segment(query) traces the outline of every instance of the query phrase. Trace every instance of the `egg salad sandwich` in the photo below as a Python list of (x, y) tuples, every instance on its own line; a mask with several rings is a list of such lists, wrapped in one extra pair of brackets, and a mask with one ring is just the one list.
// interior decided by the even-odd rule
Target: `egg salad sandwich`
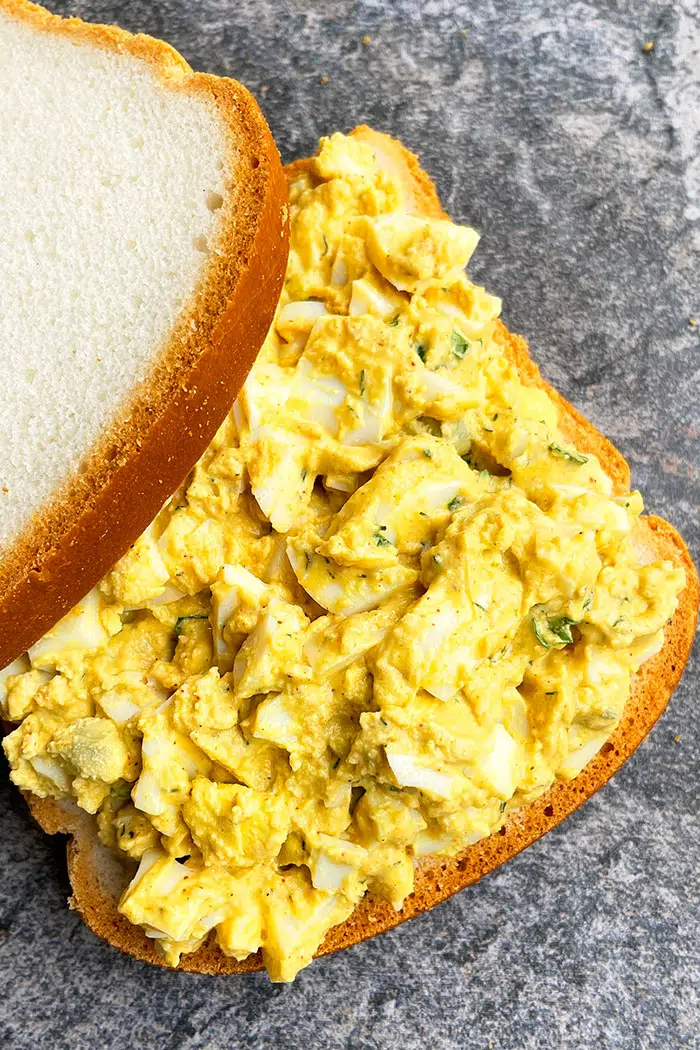
[(25, 0), (0, 0), (0, 364), (2, 409), (0, 427), (0, 668), (23, 652), (91, 589), (146, 527), (208, 445), (262, 344), (277, 302), (286, 264), (287, 190), (278, 153), (255, 99), (234, 80), (194, 73), (176, 50), (152, 38), (54, 16)]
[(224, 974), (266, 968), (274, 981), (290, 981), (314, 956), (347, 947), (425, 910), (483, 876), (555, 825), (604, 783), (647, 734), (678, 682), (692, 642), (698, 603), (698, 578), (682, 540), (668, 523), (645, 515), (622, 456), (541, 378), (522, 341), (499, 322), (500, 301), (465, 275), (479, 235), (449, 221), (416, 158), (387, 135), (363, 128), (322, 139), (317, 155), (287, 168), (291, 222), (288, 267), (273, 325), (232, 409), (180, 488), (87, 597), (3, 673), (0, 692), (11, 775), (46, 832), (67, 834), (72, 901), (94, 933), (140, 959), (184, 970)]

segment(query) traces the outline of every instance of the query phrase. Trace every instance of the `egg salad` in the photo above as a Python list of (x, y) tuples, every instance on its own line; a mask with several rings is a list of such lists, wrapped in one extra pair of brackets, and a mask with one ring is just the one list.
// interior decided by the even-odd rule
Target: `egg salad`
[(273, 326), (233, 411), (179, 492), (95, 590), (22, 658), (0, 674), (2, 714), (17, 727), (3, 741), (15, 785), (38, 796), (70, 799), (95, 816), (102, 841), (134, 865), (119, 911), (155, 941), (171, 966), (213, 934), (223, 953), (241, 960), (260, 949), (272, 980), (288, 981), (311, 960), (329, 928), (345, 920), (366, 891), (401, 909), (423, 857), (449, 857), (499, 828), (512, 812), (561, 779), (572, 779), (594, 756), (621, 718), (635, 670), (660, 647), (685, 577), (670, 561), (640, 565), (631, 536), (643, 504), (638, 493), (616, 495), (597, 458), (572, 446), (558, 428), (556, 407), (545, 390), (522, 382), (497, 321), (501, 301), (470, 281), (464, 271), (479, 238), (472, 229), (416, 214), (405, 186), (361, 140), (338, 134), (323, 140), (317, 157), (291, 180), (291, 245), (286, 282)]

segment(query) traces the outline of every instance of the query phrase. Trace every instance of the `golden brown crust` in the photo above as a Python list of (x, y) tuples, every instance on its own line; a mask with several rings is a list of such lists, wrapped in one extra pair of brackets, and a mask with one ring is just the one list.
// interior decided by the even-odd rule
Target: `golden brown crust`
[(166, 43), (111, 27), (85, 24), (78, 19), (62, 19), (25, 0), (0, 0), (0, 11), (39, 31), (69, 36), (75, 42), (134, 56), (151, 67), (154, 75), (166, 89), (198, 96), (216, 111), (227, 136), (231, 187), (221, 220), (222, 235), (188, 310), (178, 319), (169, 344), (110, 429), (79, 470), (0, 560), (0, 668), (22, 653), (90, 590), (146, 527), (207, 446), (230, 407), (257, 354), (272, 319), (284, 277), (287, 249), (287, 187), (276, 146), (254, 99), (244, 87), (233, 80), (192, 72), (184, 59)]
[[(599, 753), (572, 782), (555, 784), (548, 792), (513, 815), (499, 832), (470, 846), (452, 859), (427, 859), (416, 871), (415, 889), (398, 913), (385, 901), (369, 896), (363, 899), (347, 921), (329, 931), (318, 954), (322, 955), (348, 947), (425, 911), (483, 877), (557, 825), (604, 784), (640, 744), (663, 711), (682, 674), (693, 643), (700, 595), (697, 573), (682, 538), (669, 523), (655, 517), (642, 517), (634, 538), (642, 560), (666, 558), (685, 568), (687, 580), (674, 616), (666, 628), (663, 648), (633, 676), (631, 695), (621, 722)], [(73, 901), (91, 930), (114, 946), (146, 961), (165, 966), (152, 941), (117, 912), (118, 897), (106, 852), (97, 840), (93, 819), (75, 809), (72, 814), (52, 800), (28, 799), (33, 814), (46, 831), (72, 834), (68, 849), (68, 867), (74, 894)], [(527, 353), (526, 342), (500, 326), (499, 337), (527, 382), (547, 388), (559, 407), (561, 428), (580, 450), (597, 455), (619, 491), (628, 489), (629, 470), (621, 454), (581, 415), (545, 383)], [(182, 957), (179, 970), (208, 973), (242, 973), (263, 968), (259, 953), (241, 962), (225, 957), (212, 938), (196, 952)], [(393, 140), (380, 135), (381, 149), (405, 156), (407, 178), (415, 179), (416, 206), (425, 214), (443, 215), (434, 188), (414, 157)], [(290, 178), (309, 167), (307, 162), (298, 162), (286, 169)], [(364, 128), (356, 132), (376, 144), (379, 134)]]

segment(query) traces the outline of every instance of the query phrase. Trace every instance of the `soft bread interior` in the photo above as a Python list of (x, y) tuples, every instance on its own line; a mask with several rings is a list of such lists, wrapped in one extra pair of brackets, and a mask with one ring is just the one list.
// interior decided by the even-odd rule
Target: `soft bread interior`
[(3, 285), (0, 318), (0, 551), (7, 547), (60, 484), (77, 467), (170, 338), (173, 324), (186, 306), (218, 241), (227, 176), (225, 128), (206, 97), (166, 90), (148, 65), (129, 54), (90, 47), (64, 35), (48, 33), (15, 19), (0, 7), (0, 230), (0, 271)]

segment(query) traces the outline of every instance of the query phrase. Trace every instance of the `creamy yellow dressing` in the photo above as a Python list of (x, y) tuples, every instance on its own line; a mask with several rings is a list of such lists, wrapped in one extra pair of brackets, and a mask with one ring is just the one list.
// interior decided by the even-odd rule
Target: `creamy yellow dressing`
[(450, 856), (498, 828), (514, 809), (585, 767), (620, 720), (634, 671), (659, 645), (685, 579), (670, 562), (640, 566), (629, 536), (643, 507), (638, 493), (617, 496), (596, 458), (573, 449), (557, 428), (557, 409), (544, 391), (524, 385), (494, 332), (501, 301), (469, 282), (464, 270), (479, 238), (471, 229), (413, 215), (401, 184), (382, 168), (368, 144), (338, 134), (323, 140), (311, 173), (298, 174), (291, 186), (291, 251), (278, 315), (234, 409), (182, 489), (95, 591), (22, 659), (0, 674), (3, 715), (20, 725), (3, 741), (15, 784), (40, 796), (69, 797), (97, 817), (101, 839), (140, 864), (119, 905), (123, 914), (155, 940), (173, 966), (213, 930), (221, 950), (239, 960), (261, 948), (272, 979), (288, 981), (309, 962), (330, 927), (344, 920), (368, 889), (399, 908), (412, 887), (417, 859), (435, 853)]

